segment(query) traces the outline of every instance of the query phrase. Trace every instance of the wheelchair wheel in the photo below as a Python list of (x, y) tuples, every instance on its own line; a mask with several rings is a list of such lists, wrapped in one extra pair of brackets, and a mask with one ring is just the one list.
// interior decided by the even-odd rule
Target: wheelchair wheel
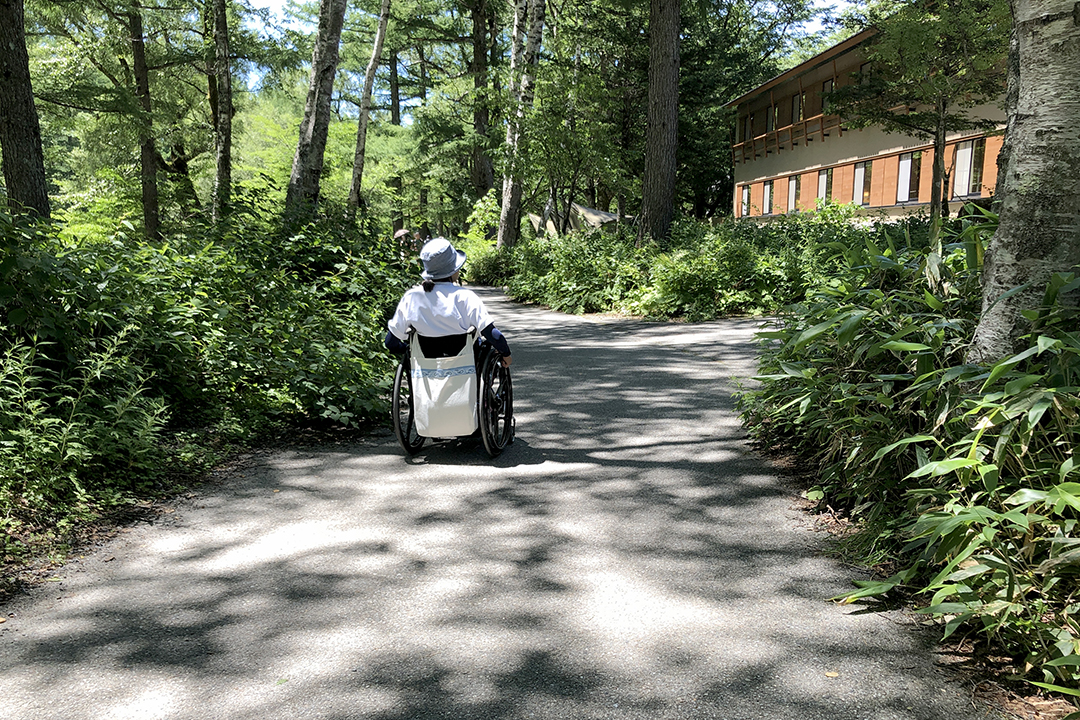
[(413, 413), (411, 379), (409, 371), (408, 358), (398, 366), (393, 388), (392, 416), (395, 435), (407, 454), (413, 455), (419, 451), (425, 442), (425, 437), (417, 435)]
[(488, 350), (482, 361), (479, 382), (479, 419), (481, 438), (486, 451), (492, 457), (497, 457), (514, 438), (513, 399), (512, 384), (509, 369), (501, 365), (499, 353)]

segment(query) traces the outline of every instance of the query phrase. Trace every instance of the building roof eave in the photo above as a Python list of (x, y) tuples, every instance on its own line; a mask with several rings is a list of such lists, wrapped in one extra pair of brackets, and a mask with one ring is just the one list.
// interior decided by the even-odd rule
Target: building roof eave
[(798, 65), (778, 75), (737, 98), (725, 104), (725, 108), (736, 107), (747, 100), (764, 92), (788, 80), (796, 77), (813, 69), (854, 48), (876, 33), (875, 29), (866, 29), (827, 49)]

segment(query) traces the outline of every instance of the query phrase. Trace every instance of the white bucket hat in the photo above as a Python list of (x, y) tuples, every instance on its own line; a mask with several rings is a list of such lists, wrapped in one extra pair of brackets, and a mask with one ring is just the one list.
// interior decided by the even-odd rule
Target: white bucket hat
[(420, 252), (420, 256), (424, 269), (421, 275), (424, 279), (433, 280), (447, 278), (451, 276), (462, 268), (466, 260), (466, 256), (464, 252), (456, 250), (448, 240), (442, 237), (433, 239), (426, 243)]

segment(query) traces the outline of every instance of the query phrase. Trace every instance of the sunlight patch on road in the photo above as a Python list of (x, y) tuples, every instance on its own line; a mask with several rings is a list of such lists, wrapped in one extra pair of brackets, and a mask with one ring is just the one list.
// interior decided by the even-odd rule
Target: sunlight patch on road
[(294, 523), (253, 538), (251, 542), (243, 543), (228, 549), (207, 563), (205, 567), (212, 572), (223, 572), (231, 570), (250, 569), (252, 564), (275, 562), (303, 555), (317, 550), (323, 553), (331, 549), (357, 545), (371, 539), (371, 532), (365, 529), (344, 528), (331, 525), (320, 519), (301, 523)]
[(145, 691), (117, 706), (112, 707), (99, 717), (106, 717), (110, 720), (151, 720), (168, 717), (176, 711), (176, 700), (173, 693), (156, 689)]
[(658, 688), (669, 687), (672, 693), (679, 694), (714, 680), (711, 676), (722, 667), (748, 667), (756, 663), (769, 662), (782, 654), (782, 648), (769, 638), (761, 636), (752, 625), (747, 625), (745, 614), (714, 602), (668, 591), (635, 574), (587, 562), (577, 577), (579, 610), (572, 615), (576, 618), (575, 632), (589, 638), (592, 651), (589, 661), (604, 665), (612, 672), (629, 677), (647, 675), (658, 680)]

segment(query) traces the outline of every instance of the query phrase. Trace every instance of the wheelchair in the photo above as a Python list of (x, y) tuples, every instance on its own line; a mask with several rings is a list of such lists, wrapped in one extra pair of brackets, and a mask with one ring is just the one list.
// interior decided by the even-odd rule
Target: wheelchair
[(500, 354), (487, 343), (475, 346), (475, 332), (467, 335), (451, 337), (463, 339), (463, 348), (456, 357), (464, 357), (467, 352), (472, 352), (475, 371), (469, 372), (459, 369), (445, 372), (446, 376), (473, 375), (474, 383), (462, 385), (473, 406), (469, 421), (461, 421), (449, 434), (444, 427), (437, 434), (423, 427), (421, 415), (425, 412), (437, 413), (439, 409), (430, 407), (432, 398), (425, 395), (427, 385), (424, 380), (424, 373), (433, 372), (419, 367), (413, 361), (415, 352), (426, 361), (448, 358), (446, 354), (424, 352), (423, 338), (410, 334), (410, 348), (404, 355), (397, 369), (393, 386), (392, 418), (395, 435), (407, 455), (412, 456), (419, 452), (428, 437), (469, 437), (478, 434), (489, 457), (497, 457), (514, 440), (513, 393), (510, 370), (502, 365)]

